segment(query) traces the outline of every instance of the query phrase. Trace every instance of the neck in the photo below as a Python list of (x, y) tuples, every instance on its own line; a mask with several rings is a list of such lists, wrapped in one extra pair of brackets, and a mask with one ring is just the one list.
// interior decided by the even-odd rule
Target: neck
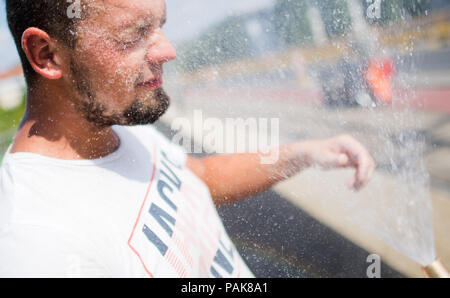
[(83, 118), (68, 98), (69, 97), (57, 92), (49, 92), (50, 88), (33, 89), (28, 90), (26, 112), (17, 133), (10, 152), (12, 153), (23, 152), (29, 152), (60, 159), (74, 160), (81, 159), (93, 159), (103, 157), (113, 152), (118, 148), (120, 141), (118, 137), (114, 132), (111, 127), (99, 127)]

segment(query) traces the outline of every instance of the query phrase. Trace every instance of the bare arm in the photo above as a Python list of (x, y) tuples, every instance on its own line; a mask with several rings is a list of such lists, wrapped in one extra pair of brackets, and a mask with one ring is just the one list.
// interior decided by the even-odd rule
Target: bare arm
[(375, 168), (375, 163), (366, 149), (350, 136), (346, 135), (324, 140), (313, 140), (294, 143), (274, 149), (279, 151), (279, 158), (271, 164), (261, 164), (261, 154), (238, 154), (213, 156), (200, 159), (188, 157), (187, 165), (209, 188), (215, 204), (231, 203), (249, 196), (256, 194), (269, 188), (276, 183), (292, 176), (304, 169), (316, 165), (326, 169), (352, 167), (356, 169), (355, 175), (349, 182), (348, 186), (358, 190), (367, 184)]

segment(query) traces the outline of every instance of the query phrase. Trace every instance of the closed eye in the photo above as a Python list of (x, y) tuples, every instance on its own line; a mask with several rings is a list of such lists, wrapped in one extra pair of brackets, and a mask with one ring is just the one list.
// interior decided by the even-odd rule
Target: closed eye
[(139, 39), (132, 41), (120, 42), (120, 48), (123, 50), (131, 48), (137, 44), (140, 40), (141, 39)]
[(161, 28), (166, 24), (167, 20), (167, 19), (166, 15), (164, 15), (160, 22), (160, 28)]
[(131, 48), (136, 45), (146, 37), (147, 33), (152, 26), (150, 24), (137, 28), (137, 33), (139, 37), (133, 40), (125, 41), (119, 41), (121, 49), (127, 49)]

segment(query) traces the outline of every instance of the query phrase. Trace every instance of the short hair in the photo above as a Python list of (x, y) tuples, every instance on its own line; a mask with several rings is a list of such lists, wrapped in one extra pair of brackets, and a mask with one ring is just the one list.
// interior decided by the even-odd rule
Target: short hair
[(6, 8), (8, 24), (13, 37), (21, 60), (25, 78), (28, 85), (32, 85), (38, 76), (31, 66), (23, 49), (21, 40), (23, 33), (27, 28), (34, 27), (38, 28), (46, 32), (50, 37), (63, 42), (70, 47), (75, 47), (75, 42), (76, 18), (70, 18), (67, 12), (71, 2), (64, 0), (6, 0)]

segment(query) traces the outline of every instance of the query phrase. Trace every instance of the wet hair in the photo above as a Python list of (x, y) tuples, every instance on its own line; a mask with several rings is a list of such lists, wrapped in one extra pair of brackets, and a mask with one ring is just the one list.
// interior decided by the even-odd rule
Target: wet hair
[(38, 76), (29, 63), (25, 53), (22, 48), (22, 37), (23, 33), (27, 28), (34, 27), (38, 28), (46, 32), (53, 39), (64, 42), (68, 46), (73, 48), (75, 46), (76, 18), (70, 18), (67, 12), (71, 3), (65, 0), (6, 0), (6, 8), (8, 24), (16, 45), (22, 64), (25, 77), (28, 85), (33, 85)]

